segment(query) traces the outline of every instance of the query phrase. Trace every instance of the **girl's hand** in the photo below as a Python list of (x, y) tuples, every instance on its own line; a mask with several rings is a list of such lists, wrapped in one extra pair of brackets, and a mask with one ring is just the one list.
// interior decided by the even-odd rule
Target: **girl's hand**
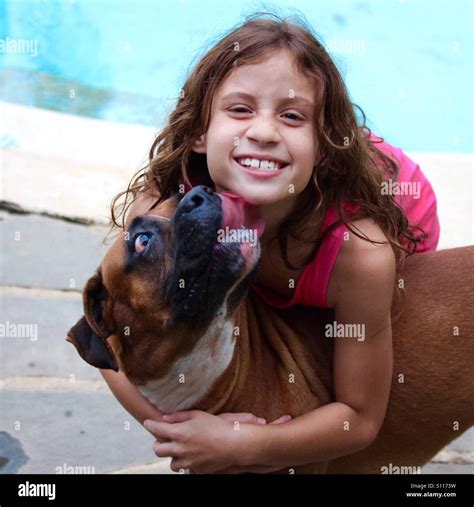
[[(247, 473), (262, 474), (269, 473), (280, 470), (281, 466), (262, 465), (244, 466), (235, 466), (235, 465), (219, 471), (219, 473), (226, 474), (234, 474)], [(265, 419), (256, 416), (250, 413), (225, 413), (217, 415), (232, 422), (239, 421), (240, 423), (261, 424), (266, 424)], [(284, 415), (268, 424), (278, 424), (287, 422), (292, 419), (290, 415)]]
[[(241, 423), (254, 424), (267, 424), (265, 418), (260, 418), (251, 413), (224, 413), (222, 414), (218, 414), (218, 416), (233, 423), (237, 422)], [(277, 424), (285, 422), (291, 420), (291, 415), (285, 415), (273, 421), (268, 424)]]
[[(171, 469), (176, 472), (185, 469), (189, 469), (194, 473), (213, 473), (222, 471), (224, 473), (243, 473), (247, 472), (262, 473), (273, 471), (281, 468), (262, 466), (240, 467), (242, 451), (246, 449), (249, 435), (248, 428), (244, 426), (250, 424), (266, 425), (265, 420), (248, 413), (231, 414), (227, 413), (215, 416), (202, 411), (191, 410), (179, 412), (163, 416), (163, 422), (148, 420), (144, 422), (145, 428), (153, 434), (157, 439), (154, 445), (154, 452), (159, 457), (172, 457)], [(270, 423), (275, 424), (288, 421), (291, 416), (284, 416)]]

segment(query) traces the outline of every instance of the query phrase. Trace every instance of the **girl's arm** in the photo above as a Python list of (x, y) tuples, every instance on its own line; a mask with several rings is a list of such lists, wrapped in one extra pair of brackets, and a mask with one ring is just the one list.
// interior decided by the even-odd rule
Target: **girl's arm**
[[(395, 258), (390, 245), (374, 245), (350, 233), (349, 237), (337, 259), (328, 291), (328, 304), (334, 304), (337, 323), (353, 325), (364, 333), (357, 337), (327, 338), (335, 340), (334, 371), (335, 402), (321, 407), (282, 425), (247, 428), (248, 453), (241, 454), (241, 465), (280, 465), (284, 467), (334, 459), (340, 456), (358, 451), (371, 444), (380, 430), (387, 408), (392, 375), (392, 345), (390, 313), (395, 277)], [(353, 223), (372, 240), (385, 241), (384, 235), (375, 223), (367, 218)]]
[(147, 419), (152, 419), (158, 421), (162, 420), (163, 413), (159, 411), (157, 407), (150, 403), (128, 379), (122, 371), (115, 372), (112, 370), (108, 370), (99, 369), (112, 392), (123, 407), (141, 424)]
[[(382, 424), (388, 403), (392, 374), (392, 351), (390, 313), (395, 275), (395, 258), (390, 245), (374, 245), (351, 234), (340, 252), (332, 275), (328, 293), (328, 304), (334, 304), (337, 324), (359, 325), (363, 332), (361, 339), (348, 337), (335, 338), (334, 371), (335, 402), (328, 404), (283, 424), (268, 425), (241, 424), (238, 432), (229, 422), (199, 411), (177, 412), (164, 422), (146, 421), (146, 426), (159, 440), (166, 439), (165, 444), (155, 443), (154, 450), (158, 457), (172, 457), (171, 468), (175, 471), (188, 468), (197, 473), (228, 472), (266, 472), (291, 466), (327, 461), (363, 449), (374, 440)], [(365, 219), (353, 223), (363, 233), (375, 241), (385, 241), (385, 236), (375, 223)]]

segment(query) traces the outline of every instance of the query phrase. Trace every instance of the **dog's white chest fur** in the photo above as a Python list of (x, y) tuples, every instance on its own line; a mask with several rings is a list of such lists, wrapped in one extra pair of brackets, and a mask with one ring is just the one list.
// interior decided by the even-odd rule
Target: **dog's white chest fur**
[(215, 319), (204, 335), (197, 342), (195, 346), (189, 354), (178, 359), (165, 377), (149, 382), (143, 386), (139, 386), (139, 391), (152, 403), (165, 413), (170, 413), (191, 408), (201, 399), (205, 396), (219, 376), (226, 370), (232, 359), (235, 346), (235, 337), (233, 333), (233, 323), (229, 320), (224, 320), (221, 315)]

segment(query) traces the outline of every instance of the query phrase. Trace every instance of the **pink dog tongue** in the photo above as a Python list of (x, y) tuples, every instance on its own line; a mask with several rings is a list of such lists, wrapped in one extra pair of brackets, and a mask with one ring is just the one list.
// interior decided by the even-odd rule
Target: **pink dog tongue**
[(227, 227), (234, 229), (239, 229), (243, 226), (257, 231), (257, 237), (260, 238), (264, 232), (265, 222), (260, 213), (258, 206), (251, 203), (244, 198), (227, 191), (219, 193), (222, 201), (223, 213), (223, 220), (222, 227)]

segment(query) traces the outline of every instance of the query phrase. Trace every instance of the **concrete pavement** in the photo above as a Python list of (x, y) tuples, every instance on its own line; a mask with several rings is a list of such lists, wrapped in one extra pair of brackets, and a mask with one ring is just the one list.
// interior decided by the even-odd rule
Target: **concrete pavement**
[(152, 450), (153, 438), (123, 409), (110, 392), (98, 371), (81, 360), (74, 347), (65, 341), (66, 333), (82, 314), (81, 290), (84, 283), (97, 267), (106, 249), (102, 242), (106, 227), (80, 225), (35, 215), (16, 215), (1, 211), (0, 222), (2, 243), (1, 272), (1, 302), (3, 323), (35, 326), (21, 337), (11, 335), (0, 339), (1, 366), (0, 371), (1, 410), (0, 425), (0, 473), (63, 473), (74, 470), (78, 473), (112, 473), (124, 470), (128, 473), (169, 473), (169, 459), (157, 459)]

